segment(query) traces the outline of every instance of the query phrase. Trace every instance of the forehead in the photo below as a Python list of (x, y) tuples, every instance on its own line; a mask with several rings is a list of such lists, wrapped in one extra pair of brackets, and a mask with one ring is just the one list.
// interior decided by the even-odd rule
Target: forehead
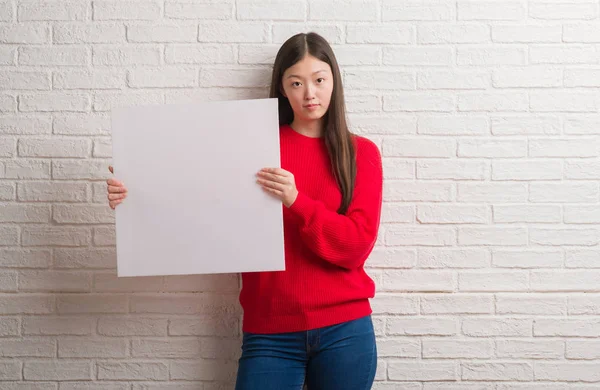
[(284, 72), (284, 77), (288, 77), (293, 75), (298, 76), (308, 77), (320, 71), (331, 72), (331, 68), (327, 63), (307, 54), (303, 59), (299, 61), (289, 68)]

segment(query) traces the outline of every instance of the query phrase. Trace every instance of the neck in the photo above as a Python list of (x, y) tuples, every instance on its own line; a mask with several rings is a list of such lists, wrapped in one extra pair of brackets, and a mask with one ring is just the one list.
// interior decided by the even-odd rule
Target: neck
[(323, 123), (322, 119), (316, 120), (312, 120), (304, 121), (300, 119), (295, 118), (290, 125), (292, 129), (301, 134), (309, 137), (318, 138), (322, 136), (323, 132)]

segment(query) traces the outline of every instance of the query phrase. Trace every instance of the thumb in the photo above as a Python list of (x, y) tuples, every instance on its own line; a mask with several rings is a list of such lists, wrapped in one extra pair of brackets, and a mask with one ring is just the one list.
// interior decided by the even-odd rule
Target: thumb
[(114, 167), (110, 166), (108, 167), (110, 172), (113, 173), (114, 173), (113, 168)]

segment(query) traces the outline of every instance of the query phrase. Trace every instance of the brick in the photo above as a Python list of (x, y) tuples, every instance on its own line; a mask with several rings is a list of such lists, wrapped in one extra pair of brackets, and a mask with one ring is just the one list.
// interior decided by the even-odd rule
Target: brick
[(372, 304), (374, 313), (379, 314), (418, 314), (419, 310), (419, 306), (417, 297), (399, 294), (382, 293), (373, 298)]
[(413, 268), (416, 264), (416, 251), (413, 249), (391, 248), (386, 248), (376, 247), (371, 253), (365, 265), (371, 268), (377, 267), (386, 268)]
[(412, 26), (392, 25), (381, 26), (349, 25), (346, 32), (346, 42), (349, 43), (372, 44), (384, 44), (388, 43), (393, 44), (407, 44), (414, 43), (415, 30)]
[(458, 330), (458, 321), (453, 318), (445, 318), (437, 316), (433, 317), (425, 317), (421, 316), (417, 318), (411, 318), (393, 317), (388, 319), (387, 322), (386, 333), (389, 335), (425, 336), (447, 336), (456, 335)]
[(49, 73), (45, 72), (25, 71), (0, 71), (0, 83), (8, 90), (12, 89), (19, 90), (50, 90), (51, 86), (51, 78), (49, 77)]
[[(98, 319), (98, 325), (97, 329), (99, 334), (106, 336), (116, 336), (120, 337), (127, 336), (165, 336), (167, 332), (168, 319), (146, 317), (128, 316), (104, 316)], [(183, 319), (175, 319), (171, 321), (186, 321)]]
[(597, 261), (600, 255), (600, 254), (597, 250), (589, 249), (574, 249), (570, 250), (566, 250), (566, 268), (599, 268), (600, 266)]
[(93, 241), (94, 245), (99, 246), (116, 246), (116, 235), (115, 228), (111, 226), (112, 227), (100, 227), (94, 228), (93, 233)]
[(165, 18), (172, 19), (191, 19), (210, 20), (208, 19), (222, 20), (231, 19), (233, 12), (233, 0), (222, 0), (224, 1), (212, 2), (213, 1), (200, 3), (191, 1), (181, 1), (165, 2)]
[(487, 21), (491, 20), (498, 21), (523, 21), (527, 16), (527, 9), (526, 5), (518, 1), (510, 2), (505, 2), (500, 4), (489, 1), (483, 1), (479, 2), (467, 0), (460, 0), (457, 4), (457, 19), (470, 21), (472, 20)]
[(473, 112), (485, 112), (512, 111), (517, 112), (529, 110), (529, 98), (527, 94), (520, 92), (477, 92), (469, 91), (467, 92), (462, 92), (458, 94), (458, 111)]
[[(375, 46), (372, 47), (343, 45), (344, 46), (334, 46), (333, 49), (335, 53), (338, 64), (342, 67), (364, 65), (362, 66), (371, 65), (380, 65), (381, 49)], [(348, 88), (352, 88), (361, 89), (355, 86), (351, 83)], [(377, 75), (373, 78), (378, 82), (379, 82)], [(390, 72), (390, 74), (396, 74), (399, 72)], [(362, 81), (361, 77), (357, 78)], [(350, 72), (346, 72), (347, 76)], [(347, 81), (345, 85), (349, 85)], [(356, 77), (354, 79), (356, 82)]]
[(0, 112), (12, 112), (16, 111), (17, 107), (17, 103), (16, 96), (9, 95), (7, 94), (3, 94), (5, 95), (0, 95)]
[(447, 21), (455, 18), (455, 5), (447, 2), (431, 2), (411, 1), (399, 2), (392, 0), (384, 0), (382, 6), (383, 21)]
[(478, 46), (476, 47), (456, 47), (456, 61), (458, 66), (508, 66), (513, 65), (517, 66), (522, 65), (526, 65), (527, 61), (527, 50), (523, 47), (502, 47), (497, 45), (495, 46)]
[(136, 357), (157, 358), (189, 358), (200, 357), (203, 352), (201, 340), (194, 338), (179, 338), (177, 339), (166, 338), (162, 339), (155, 339), (133, 340), (132, 343), (132, 356)]
[(477, 291), (486, 292), (509, 291), (525, 291), (529, 290), (529, 275), (527, 271), (460, 271), (458, 277), (458, 287), (459, 291)]
[(405, 358), (416, 358), (421, 356), (421, 343), (419, 339), (399, 338), (386, 338), (381, 340), (377, 351), (377, 355), (382, 357)]
[(98, 46), (94, 47), (93, 56), (92, 61), (93, 65), (108, 66), (131, 66), (135, 65), (139, 66), (143, 65), (148, 66), (155, 66), (160, 65), (162, 54), (158, 47), (155, 47), (143, 45), (135, 45), (133, 44), (128, 46)]
[(488, 71), (466, 71), (458, 70), (454, 71), (442, 70), (422, 70), (417, 73), (417, 88), (426, 90), (449, 89), (458, 90), (463, 89), (467, 90), (472, 89), (484, 89), (489, 87), (490, 83), (490, 75)]
[(385, 245), (394, 246), (448, 246), (453, 245), (456, 241), (456, 235), (455, 230), (448, 227), (407, 227), (401, 226), (403, 227), (391, 227), (385, 231)]
[(200, 22), (198, 32), (198, 42), (238, 43), (262, 43), (267, 42), (268, 32), (268, 25), (260, 22), (226, 22), (221, 21), (217, 22)]
[(492, 180), (521, 180), (525, 181), (544, 180), (553, 180), (562, 178), (562, 162), (555, 160), (498, 160), (492, 162)]
[(92, 71), (80, 71), (60, 72), (54, 72), (53, 79), (53, 87), (56, 89), (67, 89), (71, 90), (76, 89), (119, 89), (125, 86), (125, 73), (120, 70), (96, 70)]
[(585, 314), (589, 315), (600, 314), (600, 295), (586, 294), (582, 296), (570, 296), (568, 299), (568, 314)]
[(133, 88), (168, 88), (195, 87), (198, 83), (198, 74), (197, 70), (193, 69), (165, 68), (159, 69), (154, 69), (150, 70), (146, 69), (142, 70), (130, 70), (128, 76), (128, 85)]
[(68, 44), (89, 43), (94, 44), (113, 43), (124, 43), (126, 39), (125, 26), (117, 23), (104, 22), (90, 24), (86, 23), (62, 23), (54, 26), (53, 35), (53, 39), (54, 43), (63, 44)]
[(146, 2), (135, 1), (137, 2), (125, 1), (120, 2), (114, 1), (104, 1), (100, 2), (95, 2), (93, 9), (93, 20), (155, 20), (160, 18), (161, 10), (161, 6), (159, 3), (150, 1)]
[(546, 336), (579, 337), (599, 337), (600, 333), (600, 321), (587, 319), (586, 320), (574, 319), (536, 319), (534, 322), (534, 336)]
[(26, 380), (58, 380), (62, 381), (69, 380), (92, 380), (92, 369), (89, 362), (73, 361), (31, 361), (29, 362), (25, 362), (23, 370), (24, 378)]
[(544, 139), (529, 139), (529, 156), (534, 157), (598, 157), (598, 148), (595, 142), (595, 139), (587, 138), (580, 138), (578, 139), (565, 139), (561, 140), (555, 139), (550, 140)]
[(533, 380), (534, 374), (532, 365), (528, 363), (507, 363), (503, 362), (493, 363), (479, 363), (463, 362), (461, 365), (462, 371), (461, 380), (477, 380), (500, 381), (529, 381)]
[(80, 338), (60, 338), (58, 341), (58, 358), (125, 358), (129, 356), (129, 344), (128, 340), (122, 339), (110, 339), (104, 338), (83, 340)]
[(563, 91), (549, 92), (545, 91), (543, 94), (538, 92), (530, 92), (530, 106), (532, 111), (541, 112), (557, 112), (596, 112), (600, 106), (596, 95), (588, 92), (561, 92)]
[[(12, 46), (4, 47), (0, 46), (0, 64), (3, 65), (13, 66), (16, 65), (16, 47)], [(2, 14), (0, 11), (0, 15)]]
[(170, 336), (216, 336), (223, 337), (237, 335), (238, 331), (238, 320), (232, 316), (232, 318), (217, 316), (204, 316), (200, 319), (174, 318), (169, 320), (168, 325), (168, 332)]
[(54, 119), (53, 128), (54, 134), (69, 135), (109, 135), (110, 131), (110, 118), (105, 115), (97, 113), (81, 114), (74, 113), (70, 114), (55, 114)]
[(535, 380), (558, 381), (562, 381), (575, 382), (579, 381), (588, 382), (596, 382), (600, 381), (600, 364), (596, 363), (579, 363), (547, 362), (540, 362), (535, 365)]
[(15, 226), (5, 226), (0, 228), (0, 246), (13, 246), (18, 245), (19, 241), (19, 229)]
[(162, 277), (125, 278), (120, 278), (114, 273), (94, 273), (94, 291), (99, 292), (153, 292), (159, 290), (162, 283)]
[(422, 355), (424, 359), (443, 359), (447, 358), (458, 359), (487, 359), (492, 357), (493, 353), (494, 345), (491, 340), (453, 340), (425, 339), (422, 341), (423, 347)]
[(149, 296), (131, 296), (131, 313), (138, 313), (182, 314), (207, 314), (211, 315), (222, 314), (230, 314), (236, 312), (237, 308), (237, 294), (231, 294), (227, 295), (223, 294), (215, 295), (203, 294), (200, 296), (179, 295), (175, 297)]
[[(191, 45), (179, 44), (170, 44), (166, 46), (165, 55), (165, 62), (168, 64), (207, 64), (234, 63), (234, 47), (230, 45), (220, 44), (195, 44)], [(274, 54), (272, 59), (266, 60), (263, 62), (258, 60), (255, 56), (255, 50), (252, 50), (246, 46), (240, 44), (239, 53), (239, 59), (240, 63), (267, 63), (272, 64), (274, 59)], [(256, 50), (263, 49), (260, 45)]]
[(15, 184), (11, 183), (6, 183), (6, 182), (0, 184), (0, 201), (10, 201), (15, 200)]
[(54, 311), (54, 298), (50, 296), (37, 295), (31, 294), (24, 295), (4, 294), (0, 294), (0, 314), (4, 315), (11, 314), (47, 314)]
[(87, 273), (64, 271), (45, 270), (41, 271), (35, 270), (29, 270), (25, 271), (21, 271), (19, 275), (19, 291), (32, 291), (36, 292), (43, 291), (70, 292), (81, 292), (90, 291), (91, 285), (91, 276)]
[(561, 229), (531, 228), (529, 234), (529, 242), (540, 245), (575, 245), (590, 246), (597, 245), (600, 241), (598, 229)]
[(19, 140), (18, 149), (19, 156), (24, 157), (67, 158), (84, 158), (89, 156), (90, 152), (90, 143), (88, 140), (66, 139), (43, 139), (30, 138)]
[(490, 41), (490, 31), (488, 26), (471, 24), (460, 25), (433, 25), (423, 24), (418, 26), (417, 35), (417, 42), (421, 44), (447, 44), (486, 43)]
[(456, 152), (456, 141), (450, 139), (430, 140), (424, 140), (408, 138), (394, 138), (385, 138), (383, 146), (383, 155), (387, 157), (417, 157), (421, 158), (430, 157), (437, 157), (444, 158), (454, 156)]
[(17, 183), (17, 196), (20, 201), (31, 202), (85, 202), (87, 199), (87, 183), (73, 183), (31, 182)]
[(518, 25), (493, 25), (491, 31), (492, 41), (500, 43), (550, 43), (561, 42), (561, 37), (562, 33), (560, 25), (534, 25), (520, 24)]
[(237, 292), (239, 289), (238, 274), (222, 274), (220, 275), (172, 275), (164, 277), (164, 282), (163, 291), (170, 292), (203, 292), (214, 291)]
[(54, 357), (56, 349), (56, 342), (52, 340), (40, 338), (37, 339), (27, 338), (26, 339), (12, 340), (0, 340), (0, 357), (18, 358), (19, 357)]
[(450, 362), (410, 362), (392, 361), (388, 363), (388, 378), (392, 380), (403, 381), (455, 381), (458, 379), (459, 371), (456, 363)]
[(17, 273), (13, 271), (0, 271), (0, 292), (17, 292)]
[(303, 21), (307, 16), (308, 9), (306, 4), (289, 0), (284, 1), (268, 0), (261, 2), (256, 2), (252, 0), (238, 0), (236, 9), (238, 20), (272, 20), (277, 21), (281, 20), (294, 21)]
[(92, 318), (68, 316), (57, 317), (41, 316), (28, 316), (23, 318), (23, 334), (30, 335), (48, 336), (61, 335), (68, 335), (83, 336), (92, 334)]
[(3, 390), (56, 390), (56, 383), (52, 383), (48, 382), (47, 383), (17, 382), (6, 382), (2, 384), (4, 385)]
[(103, 294), (85, 295), (71, 295), (61, 294), (57, 300), (57, 309), (59, 313), (64, 314), (95, 313), (124, 313), (128, 312), (129, 300), (127, 296), (110, 294), (112, 295)]
[(489, 295), (463, 294), (431, 294), (420, 297), (421, 314), (486, 314), (493, 313), (493, 297)]
[(6, 317), (2, 317), (0, 320), (0, 337), (4, 337), (19, 336), (20, 332), (20, 325), (19, 318)]
[(589, 270), (582, 271), (578, 270), (549, 271), (540, 270), (531, 272), (531, 289), (537, 291), (597, 291), (600, 289), (599, 285), (600, 279), (600, 272)]
[(489, 166), (486, 162), (457, 160), (430, 160), (426, 161), (417, 161), (416, 172), (417, 179), (431, 179), (440, 180), (444, 179), (465, 180), (483, 180), (489, 177)]
[(594, 183), (583, 183), (564, 181), (560, 183), (530, 183), (530, 201), (535, 202), (570, 202), (574, 203), (581, 202), (594, 202), (598, 197), (598, 186)]
[(19, 102), (19, 110), (25, 112), (30, 112), (34, 111), (38, 112), (55, 112), (59, 111), (76, 112), (84, 112), (89, 110), (91, 106), (91, 100), (89, 94), (82, 92), (52, 92), (48, 93), (31, 95), (21, 95)]
[(257, 87), (263, 87), (270, 84), (271, 74), (269, 70), (260, 68), (262, 69), (202, 69), (200, 72), (200, 86), (205, 87), (238, 87), (242, 88)]
[(513, 223), (517, 222), (538, 223), (557, 223), (562, 221), (560, 206), (556, 205), (535, 205), (527, 206), (515, 205), (507, 206), (499, 205), (497, 206), (493, 206), (493, 221), (499, 223)]
[(332, 20), (331, 15), (335, 15), (335, 21), (376, 21), (378, 18), (378, 5), (376, 1), (372, 0), (337, 0), (329, 2), (317, 0), (309, 0), (309, 11), (308, 16), (309, 20)]
[(402, 66), (421, 66), (425, 65), (430, 66), (434, 65), (441, 66), (450, 66), (452, 59), (452, 53), (450, 48), (446, 47), (412, 47), (408, 46), (404, 47), (386, 46), (383, 49), (383, 65)]
[(446, 271), (407, 270), (398, 271), (392, 270), (388, 270), (384, 272), (382, 289), (386, 290), (401, 291), (453, 291), (456, 287), (456, 279), (454, 273)]
[(600, 177), (599, 172), (600, 162), (596, 161), (576, 160), (572, 161), (565, 161), (565, 173), (564, 175), (566, 179), (594, 179)]
[(563, 315), (567, 314), (567, 298), (564, 296), (549, 296), (546, 294), (539, 294), (528, 293), (524, 294), (498, 294), (496, 297), (496, 313), (501, 314), (513, 314), (536, 315)]
[(54, 160), (52, 163), (52, 171), (53, 179), (60, 180), (101, 180), (106, 178), (109, 176), (108, 165), (110, 165), (108, 161), (98, 160)]
[(591, 360), (600, 359), (600, 341), (588, 340), (567, 340), (566, 343), (566, 355), (565, 355), (567, 359), (582, 359)]
[(53, 205), (53, 221), (60, 224), (89, 224), (110, 223), (114, 223), (114, 212), (109, 208), (104, 205)]
[(529, 359), (563, 359), (565, 352), (565, 345), (564, 341), (560, 340), (496, 340), (496, 356), (500, 358)]
[(9, 22), (13, 21), (16, 15), (15, 8), (12, 2), (8, 1), (4, 1), (0, 3), (0, 21), (5, 22)]
[(70, 21), (75, 20), (79, 21), (86, 20), (90, 11), (90, 5), (85, 3), (65, 3), (43, 2), (38, 4), (20, 4), (18, 7), (18, 17), (19, 21)]
[[(598, 5), (590, 2), (587, 3), (583, 2), (580, 4), (558, 4), (538, 3), (536, 2), (529, 5), (529, 17), (536, 19), (548, 20), (569, 19), (582, 19), (587, 20), (599, 17), (598, 16)], [(572, 42), (580, 36), (579, 33), (568, 32), (565, 29), (565, 42)]]
[(98, 379), (103, 380), (167, 380), (169, 377), (169, 372), (168, 367), (165, 363), (159, 362), (97, 362), (98, 372)]
[(408, 112), (421, 112), (425, 111), (442, 112), (450, 112), (455, 110), (456, 104), (454, 94), (450, 94), (444, 91), (431, 92), (417, 91), (409, 94), (397, 95), (384, 95), (383, 100), (384, 103), (383, 110), (391, 112), (401, 111)]
[(492, 253), (492, 262), (494, 266), (505, 268), (561, 268), (563, 265), (563, 252), (556, 250), (532, 250), (528, 251), (518, 250), (494, 250)]
[[(531, 45), (529, 49), (530, 64), (576, 64), (597, 63), (597, 55), (594, 50), (594, 46), (590, 45), (539, 45), (541, 46)], [(560, 111), (559, 110), (549, 109), (549, 111)], [(560, 33), (560, 26), (558, 31)]]
[(50, 116), (40, 115), (36, 115), (35, 117), (15, 116), (9, 116), (0, 117), (0, 134), (5, 135), (25, 135), (32, 134), (39, 135), (50, 134), (52, 130), (52, 120)]
[(464, 318), (462, 322), (462, 333), (467, 336), (476, 337), (504, 336), (509, 337), (517, 337), (532, 336), (532, 320), (526, 319), (509, 319), (502, 318), (498, 319), (494, 318)]
[(446, 183), (418, 183), (407, 181), (388, 181), (384, 183), (383, 193), (384, 191), (384, 201), (408, 201), (439, 202), (445, 202), (453, 199), (453, 185)]
[(4, 381), (13, 380), (22, 380), (22, 362), (16, 361), (8, 360), (10, 361), (0, 361), (0, 380)]
[(34, 205), (12, 204), (2, 204), (0, 207), (0, 223), (14, 222), (21, 223), (49, 223), (50, 211), (47, 205)]
[(129, 42), (140, 43), (156, 42), (157, 43), (191, 42), (197, 41), (197, 24), (181, 23), (177, 23), (175, 24), (162, 24), (140, 25), (129, 25), (127, 28), (127, 39)]
[[(45, 66), (83, 66), (88, 64), (92, 53), (85, 47), (53, 47), (21, 46), (18, 50), (19, 65)], [(49, 99), (46, 95), (44, 99)]]
[(47, 226), (49, 227), (28, 227), (23, 229), (22, 236), (22, 245), (27, 246), (46, 246), (50, 245), (73, 246), (83, 246), (88, 245), (90, 238), (90, 233), (88, 228), (82, 228), (54, 227)]
[(510, 158), (523, 157), (527, 157), (527, 143), (523, 140), (477, 140), (459, 140), (457, 153), (458, 157), (471, 157), (494, 158), (502, 158), (506, 157)]
[(234, 380), (231, 375), (235, 373), (237, 365), (236, 361), (225, 360), (204, 359), (200, 360), (170, 360), (169, 365), (171, 380), (192, 380), (215, 381), (221, 381)]
[(522, 246), (527, 244), (527, 233), (526, 229), (518, 227), (510, 228), (512, 227), (458, 227), (458, 241), (459, 245), (494, 245), (517, 246)]
[(491, 256), (487, 250), (466, 248), (455, 249), (437, 248), (418, 248), (417, 266), (420, 268), (484, 268), (489, 266)]
[(6, 24), (0, 26), (0, 43), (5, 44), (42, 44), (49, 43), (50, 39), (50, 30), (48, 26), (44, 24), (32, 23), (25, 24)]
[(353, 89), (371, 89), (386, 90), (390, 89), (395, 90), (414, 90), (416, 87), (416, 77), (412, 72), (394, 71), (375, 71), (366, 72), (348, 70), (344, 72), (344, 84)]

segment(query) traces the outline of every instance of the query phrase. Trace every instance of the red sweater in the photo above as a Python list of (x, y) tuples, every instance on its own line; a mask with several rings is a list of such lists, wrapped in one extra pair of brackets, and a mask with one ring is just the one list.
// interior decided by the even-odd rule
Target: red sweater
[(243, 331), (253, 333), (277, 333), (302, 331), (331, 325), (359, 318), (371, 314), (369, 299), (375, 295), (375, 284), (362, 267), (372, 250), (378, 234), (381, 211), (383, 177), (380, 152), (375, 144), (366, 138), (355, 136), (356, 146), (357, 173), (353, 197), (347, 213), (343, 216), (336, 212), (340, 205), (341, 193), (334, 177), (324, 139), (307, 137), (285, 125), (280, 127), (281, 168), (293, 173), (299, 194), (290, 208), (283, 206), (285, 261), (286, 271), (242, 273), (242, 288), (239, 299), (244, 311)]

